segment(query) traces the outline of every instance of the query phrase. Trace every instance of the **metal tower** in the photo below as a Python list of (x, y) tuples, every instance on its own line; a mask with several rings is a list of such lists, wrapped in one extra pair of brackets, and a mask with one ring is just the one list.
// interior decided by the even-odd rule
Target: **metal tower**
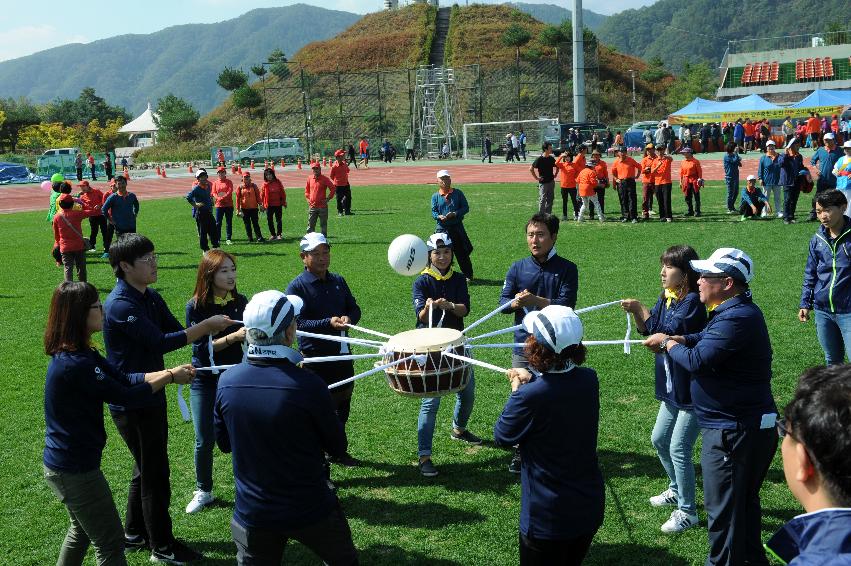
[(453, 69), (428, 65), (424, 65), (417, 68), (414, 106), (417, 112), (413, 126), (419, 133), (420, 154), (432, 158), (439, 157), (444, 142), (448, 144), (451, 154), (453, 147), (453, 137), (455, 133), (452, 126), (451, 105), (451, 90), (455, 85)]

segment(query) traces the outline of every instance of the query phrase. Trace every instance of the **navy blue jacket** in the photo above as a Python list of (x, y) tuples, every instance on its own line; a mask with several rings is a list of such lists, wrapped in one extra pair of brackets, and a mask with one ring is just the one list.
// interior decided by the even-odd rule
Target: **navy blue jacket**
[[(470, 298), (465, 277), (451, 270), (451, 276), (447, 279), (439, 281), (429, 274), (422, 274), (414, 281), (412, 290), (413, 300), (413, 306), (417, 328), (427, 327), (429, 325), (420, 321), (417, 314), (425, 307), (426, 299), (435, 299), (444, 298), (454, 303), (465, 305), (470, 310)], [(435, 307), (432, 314), (433, 318), (432, 323), (435, 327), (444, 315), (442, 327), (464, 330), (464, 323), (462, 318), (455, 315), (448, 311), (444, 311)]]
[[(545, 262), (541, 264), (531, 255), (512, 264), (507, 273), (498, 304), (502, 305), (511, 304), (516, 294), (526, 289), (532, 294), (549, 299), (552, 304), (575, 308), (578, 294), (578, 269), (574, 263), (557, 255), (557, 251), (554, 246)], [(514, 332), (514, 343), (523, 343), (529, 334), (521, 328)], [(520, 324), (526, 313), (523, 309), (518, 309), (514, 314), (514, 325)], [(515, 353), (522, 354), (523, 348), (515, 348)], [(508, 314), (513, 311), (508, 307), (503, 312)]]
[(833, 169), (837, 161), (843, 157), (844, 153), (843, 149), (837, 146), (832, 151), (828, 151), (826, 147), (822, 147), (818, 148), (810, 160), (810, 164), (815, 167), (818, 163), (819, 171), (819, 182), (823, 187), (832, 188), (836, 188), (837, 178), (833, 173)]
[[(193, 326), (212, 316), (219, 315), (229, 316), (233, 320), (242, 320), (247, 301), (245, 296), (237, 293), (235, 297), (225, 305), (212, 304), (198, 307), (194, 298), (189, 301), (186, 306), (186, 327)], [(226, 365), (240, 363), (243, 359), (243, 352), (241, 343), (235, 343), (213, 354), (214, 364), (210, 359), (210, 335), (204, 335), (192, 344), (192, 367), (207, 367), (213, 365)], [(215, 374), (210, 371), (198, 371), (190, 386), (195, 389), (206, 387), (215, 388), (219, 374)], [(234, 324), (211, 338), (215, 340), (238, 330), (241, 325)]]
[[(162, 371), (165, 367), (162, 355), (187, 345), (187, 337), (183, 328), (171, 313), (162, 297), (154, 289), (148, 288), (143, 294), (119, 278), (104, 304), (104, 318), (103, 335), (108, 360), (123, 373)], [(110, 410), (117, 411), (165, 404), (165, 394), (163, 389), (143, 402), (123, 403), (110, 403)]]
[[(267, 529), (289, 529), (307, 527), (327, 517), (337, 504), (335, 495), (330, 490), (326, 481), (324, 453), (338, 458), (346, 453), (347, 442), (343, 427), (335, 413), (329, 390), (323, 381), (313, 372), (297, 367), (291, 360), (246, 361), (224, 372), (219, 380), (214, 411), (214, 422), (217, 446), (225, 453), (232, 452), (235, 492), (234, 519), (244, 527)], [(290, 350), (292, 360), (301, 359), (297, 352)]]
[[(303, 299), (304, 304), (297, 321), (298, 329), (314, 333), (341, 336), (347, 336), (348, 332), (334, 329), (330, 326), (330, 319), (335, 316), (348, 316), (353, 324), (357, 324), (361, 317), (361, 310), (343, 277), (329, 271), (324, 280), (320, 279), (306, 269), (287, 286), (286, 294), (296, 295)], [(340, 354), (347, 347), (343, 343), (313, 338), (298, 337), (299, 350), (308, 357)]]
[(567, 372), (548, 372), (540, 375), (511, 394), (494, 428), (494, 437), (497, 444), (507, 448), (518, 443), (522, 460), (521, 473), (521, 492), (520, 532), (527, 536), (548, 540), (568, 539), (596, 532), (603, 520), (605, 499), (603, 478), (598, 465), (597, 448), (599, 417), (599, 385), (596, 372), (589, 368), (575, 367)]
[(136, 232), (136, 221), (139, 211), (139, 201), (134, 193), (128, 192), (122, 197), (119, 193), (114, 193), (108, 196), (102, 207), (102, 211), (103, 215), (110, 218), (115, 226), (122, 232)]
[(674, 362), (693, 374), (691, 392), (695, 413), (702, 428), (717, 429), (760, 428), (762, 416), (777, 412), (770, 386), (772, 352), (766, 324), (761, 310), (754, 304), (749, 291), (725, 301), (711, 313), (705, 329), (701, 332), (684, 336), (687, 345), (676, 345), (669, 350), (669, 355)]
[(201, 208), (195, 209), (196, 212), (212, 212), (213, 207), (213, 203), (210, 191), (201, 187), (202, 186), (196, 184), (186, 196), (187, 201), (194, 206), (194, 204), (199, 203), (203, 205)]
[(780, 156), (779, 154), (773, 159), (766, 154), (761, 157), (759, 161), (758, 168), (757, 177), (762, 181), (764, 186), (775, 186), (780, 185)]
[(793, 156), (783, 153), (779, 155), (777, 162), (780, 166), (780, 174), (779, 183), (780, 185), (790, 187), (794, 185), (800, 171), (804, 169), (803, 158), (800, 154)]
[[(690, 292), (680, 301), (672, 301), (670, 309), (665, 306), (667, 301), (662, 295), (650, 312), (650, 316), (645, 322), (646, 329), (645, 336), (660, 332), (669, 335), (684, 335), (699, 332), (704, 328), (707, 318), (706, 307), (701, 303), (698, 292)], [(664, 366), (664, 355), (658, 352), (655, 356), (655, 395), (657, 400), (667, 402), (680, 409), (692, 410), (692, 403), (690, 389), (692, 375), (679, 365), (669, 362), (672, 390), (667, 392), (667, 377)]]
[(723, 163), (725, 178), (732, 179), (739, 179), (739, 168), (741, 167), (742, 163), (740, 156), (735, 152), (731, 153), (726, 153), (723, 159)]
[(790, 566), (851, 566), (851, 508), (834, 508), (821, 510), (797, 516), (785, 525), (769, 539), (765, 546), (769, 552)]
[(99, 468), (107, 436), (104, 427), (103, 402), (126, 403), (134, 401), (149, 401), (153, 398), (151, 386), (144, 382), (144, 373), (124, 374), (94, 350), (77, 352), (61, 352), (53, 355), (48, 367), (45, 386), (44, 408), (46, 427), (43, 461), (46, 466), (57, 471), (72, 473), (83, 473)]
[(842, 314), (851, 313), (851, 219), (845, 217), (845, 223), (837, 239), (831, 239), (829, 230), (821, 225), (810, 241), (807, 261), (804, 274), (801, 298), (799, 308), (814, 309), (826, 312)]

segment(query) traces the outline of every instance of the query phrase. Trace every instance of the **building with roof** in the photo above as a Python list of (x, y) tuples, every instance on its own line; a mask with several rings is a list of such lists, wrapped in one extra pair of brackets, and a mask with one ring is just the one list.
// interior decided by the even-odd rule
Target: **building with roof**
[(139, 116), (119, 129), (119, 133), (124, 133), (129, 135), (130, 143), (131, 147), (147, 147), (155, 144), (157, 135), (158, 127), (155, 120), (155, 115), (149, 102), (145, 111)]

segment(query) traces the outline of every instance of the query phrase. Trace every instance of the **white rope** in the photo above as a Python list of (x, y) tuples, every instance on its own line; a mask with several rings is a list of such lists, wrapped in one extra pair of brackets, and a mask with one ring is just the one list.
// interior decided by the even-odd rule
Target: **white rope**
[(382, 353), (374, 353), (370, 354), (363, 354), (345, 355), (327, 356), (307, 357), (302, 360), (304, 364), (351, 360), (371, 358), (379, 358), (385, 355)]
[(230, 364), (228, 365), (217, 365), (205, 367), (198, 367), (194, 369), (197, 371), (223, 371), (232, 368), (237, 364)]
[(631, 318), (630, 313), (627, 312), (626, 315), (627, 326), (624, 341), (624, 354), (628, 355), (631, 354), (631, 349), (629, 339), (630, 341), (631, 329)]
[(443, 351), (442, 354), (444, 356), (457, 359), (463, 361), (488, 369), (503, 373), (507, 372), (509, 370), (476, 359), (464, 356), (458, 355), (448, 351)]
[(634, 344), (643, 344), (645, 340), (600, 340), (596, 341), (582, 341), (582, 344), (586, 346), (611, 345), (625, 345), (625, 343)]
[(507, 303), (502, 305), (501, 305), (489, 313), (467, 326), (463, 333), (465, 333), (486, 321), (503, 311), (511, 305)]
[(580, 314), (604, 308), (615, 305), (620, 305), (622, 301), (621, 300), (618, 300), (605, 303), (574, 310), (574, 314)]
[(297, 336), (321, 339), (337, 342), (347, 343), (364, 346), (378, 347), (382, 347), (384, 343), (377, 341), (364, 339), (360, 339), (344, 336), (340, 336), (320, 334), (298, 330), (296, 332)]
[(428, 328), (432, 328), (433, 322), (433, 302), (429, 302), (428, 319)]
[(666, 392), (671, 394), (673, 387), (672, 378), (670, 369), (669, 358), (667, 351), (661, 353), (663, 358), (664, 368), (666, 376)]
[(372, 369), (362, 373), (332, 384), (328, 386), (328, 389), (333, 389), (370, 375), (377, 373), (391, 367), (393, 367), (414, 358), (413, 354), (404, 358), (380, 365)]
[(519, 325), (512, 326), (505, 329), (499, 330), (468, 338), (468, 342), (502, 334), (514, 332), (516, 330), (522, 328), (522, 324), (517, 324)]
[(347, 324), (348, 327), (354, 330), (356, 330), (364, 333), (373, 335), (385, 338), (390, 338), (393, 336), (376, 331), (365, 328), (355, 325), (351, 324)]
[(177, 393), (177, 404), (184, 422), (189, 422), (191, 419), (191, 415), (189, 409), (185, 400), (182, 393), (184, 385), (179, 383)]
[(492, 344), (474, 344), (466, 346), (471, 349), (476, 348), (505, 348), (509, 347), (513, 348), (518, 347), (524, 347), (526, 343), (496, 343)]

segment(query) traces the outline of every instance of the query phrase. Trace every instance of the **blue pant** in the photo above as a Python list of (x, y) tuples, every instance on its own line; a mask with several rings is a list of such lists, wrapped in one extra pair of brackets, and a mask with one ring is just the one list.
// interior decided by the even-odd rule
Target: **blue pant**
[[(418, 456), (430, 456), (432, 452), (432, 443), (436, 418), (440, 403), (441, 397), (423, 398), (418, 419)], [(471, 375), (468, 385), (461, 391), (457, 393), (452, 425), (455, 430), (465, 431), (474, 404), (475, 394), (475, 377)]]
[(226, 240), (232, 240), (232, 222), (234, 209), (231, 207), (217, 207), (215, 210), (215, 218), (219, 240), (221, 240), (222, 217), (224, 216), (226, 223)]
[(739, 178), (737, 177), (733, 178), (725, 176), (726, 194), (726, 201), (727, 211), (736, 210), (735, 202), (736, 198), (740, 191), (739, 186)]
[(842, 364), (845, 356), (851, 361), (851, 313), (841, 314), (832, 314), (825, 311), (815, 310), (814, 315), (817, 334), (819, 342), (825, 354), (825, 365), (832, 365)]
[(213, 490), (213, 450), (215, 443), (213, 412), (216, 394), (216, 385), (214, 379), (210, 379), (211, 384), (199, 385), (193, 383), (190, 389), (190, 404), (195, 437), (194, 457), (196, 481), (196, 489), (208, 492)]
[(669, 479), (669, 488), (677, 494), (679, 509), (690, 514), (696, 514), (695, 493), (695, 472), (693, 462), (693, 448), (699, 432), (699, 427), (694, 411), (682, 410), (667, 402), (662, 401), (652, 433), (651, 439)]

